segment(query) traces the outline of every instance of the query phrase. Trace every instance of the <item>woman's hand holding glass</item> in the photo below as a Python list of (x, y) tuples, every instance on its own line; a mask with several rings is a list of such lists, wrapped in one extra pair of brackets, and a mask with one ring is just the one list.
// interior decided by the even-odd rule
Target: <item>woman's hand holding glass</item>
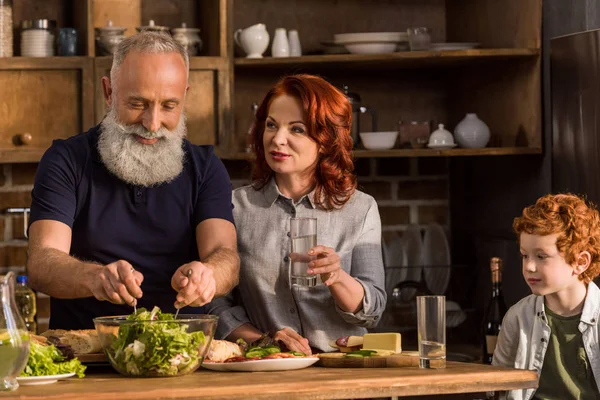
[(317, 258), (309, 263), (308, 275), (314, 275), (319, 274), (323, 283), (327, 286), (330, 286), (340, 280), (341, 275), (345, 273), (341, 268), (340, 257), (333, 248), (322, 246), (315, 246), (309, 251), (309, 255), (316, 255)]

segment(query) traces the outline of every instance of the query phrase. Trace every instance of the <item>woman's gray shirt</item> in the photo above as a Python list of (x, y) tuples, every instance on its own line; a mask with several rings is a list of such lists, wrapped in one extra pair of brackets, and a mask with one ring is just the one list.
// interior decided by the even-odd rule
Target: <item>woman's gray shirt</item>
[[(273, 178), (269, 183), (259, 191), (247, 185), (233, 191), (234, 217), (237, 230), (238, 248), (241, 261), (239, 286), (229, 296), (213, 300), (209, 305), (209, 312), (220, 316), (216, 338), (225, 338), (235, 329), (245, 323), (250, 323), (262, 332), (273, 334), (277, 330), (289, 327), (308, 339), (311, 346), (324, 351), (334, 351), (327, 343), (341, 336), (352, 335), (363, 335), (367, 329), (376, 325), (385, 308), (384, 270), (381, 248), (381, 223), (377, 205), (373, 197), (357, 190), (341, 209), (326, 211), (315, 208), (313, 191), (296, 203), (281, 194)], [(290, 217), (318, 217), (317, 244), (333, 248), (341, 258), (341, 268), (364, 286), (365, 294), (361, 310), (356, 313), (346, 312), (337, 307), (328, 288), (317, 278), (317, 286), (308, 288), (290, 285), (290, 253), (289, 222)]]

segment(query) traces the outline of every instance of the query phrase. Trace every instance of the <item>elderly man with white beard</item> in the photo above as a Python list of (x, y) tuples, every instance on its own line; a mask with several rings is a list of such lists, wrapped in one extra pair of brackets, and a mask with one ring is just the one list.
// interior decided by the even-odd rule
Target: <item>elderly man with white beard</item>
[(124, 40), (116, 51), (110, 76), (102, 79), (104, 94), (109, 110), (102, 122), (88, 131), (64, 140), (55, 140), (41, 160), (36, 175), (32, 198), (27, 269), (32, 287), (51, 296), (50, 328), (75, 329), (93, 328), (93, 317), (128, 314), (134, 305), (150, 308), (156, 305), (168, 313), (187, 306), (196, 306), (194, 313), (204, 313), (204, 305), (215, 297), (225, 295), (238, 283), (239, 261), (232, 215), (231, 184), (227, 172), (211, 146), (195, 146), (185, 139), (186, 125), (183, 110), (188, 84), (189, 61), (185, 49), (165, 34), (142, 32)]

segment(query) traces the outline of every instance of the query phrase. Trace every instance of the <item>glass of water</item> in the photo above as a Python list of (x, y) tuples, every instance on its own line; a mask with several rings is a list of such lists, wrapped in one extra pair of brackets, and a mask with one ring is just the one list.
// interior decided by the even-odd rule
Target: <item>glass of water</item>
[(420, 362), (420, 368), (446, 368), (446, 303), (445, 296), (417, 296), (417, 311), (418, 343)]
[(317, 218), (290, 218), (290, 225), (291, 251), (290, 255), (291, 261), (291, 269), (290, 280), (293, 285), (312, 287), (317, 285), (317, 275), (308, 275), (308, 263), (316, 258), (316, 256), (310, 256), (308, 253), (311, 248), (317, 245)]

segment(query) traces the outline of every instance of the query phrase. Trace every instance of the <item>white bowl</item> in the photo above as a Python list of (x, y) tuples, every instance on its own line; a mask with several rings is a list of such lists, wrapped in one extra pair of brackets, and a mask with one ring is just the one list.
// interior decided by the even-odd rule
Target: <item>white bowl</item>
[(397, 42), (408, 41), (408, 34), (405, 32), (369, 32), (365, 33), (354, 33), (334, 34), (334, 41), (339, 44), (355, 43), (362, 42)]
[(343, 44), (349, 52), (353, 54), (372, 54), (391, 53), (395, 52), (397, 46), (397, 42), (380, 42), (364, 43), (349, 43)]
[(381, 150), (390, 149), (394, 147), (398, 133), (398, 131), (383, 131), (379, 132), (366, 132), (360, 133), (360, 137), (363, 144), (366, 149), (373, 150)]

